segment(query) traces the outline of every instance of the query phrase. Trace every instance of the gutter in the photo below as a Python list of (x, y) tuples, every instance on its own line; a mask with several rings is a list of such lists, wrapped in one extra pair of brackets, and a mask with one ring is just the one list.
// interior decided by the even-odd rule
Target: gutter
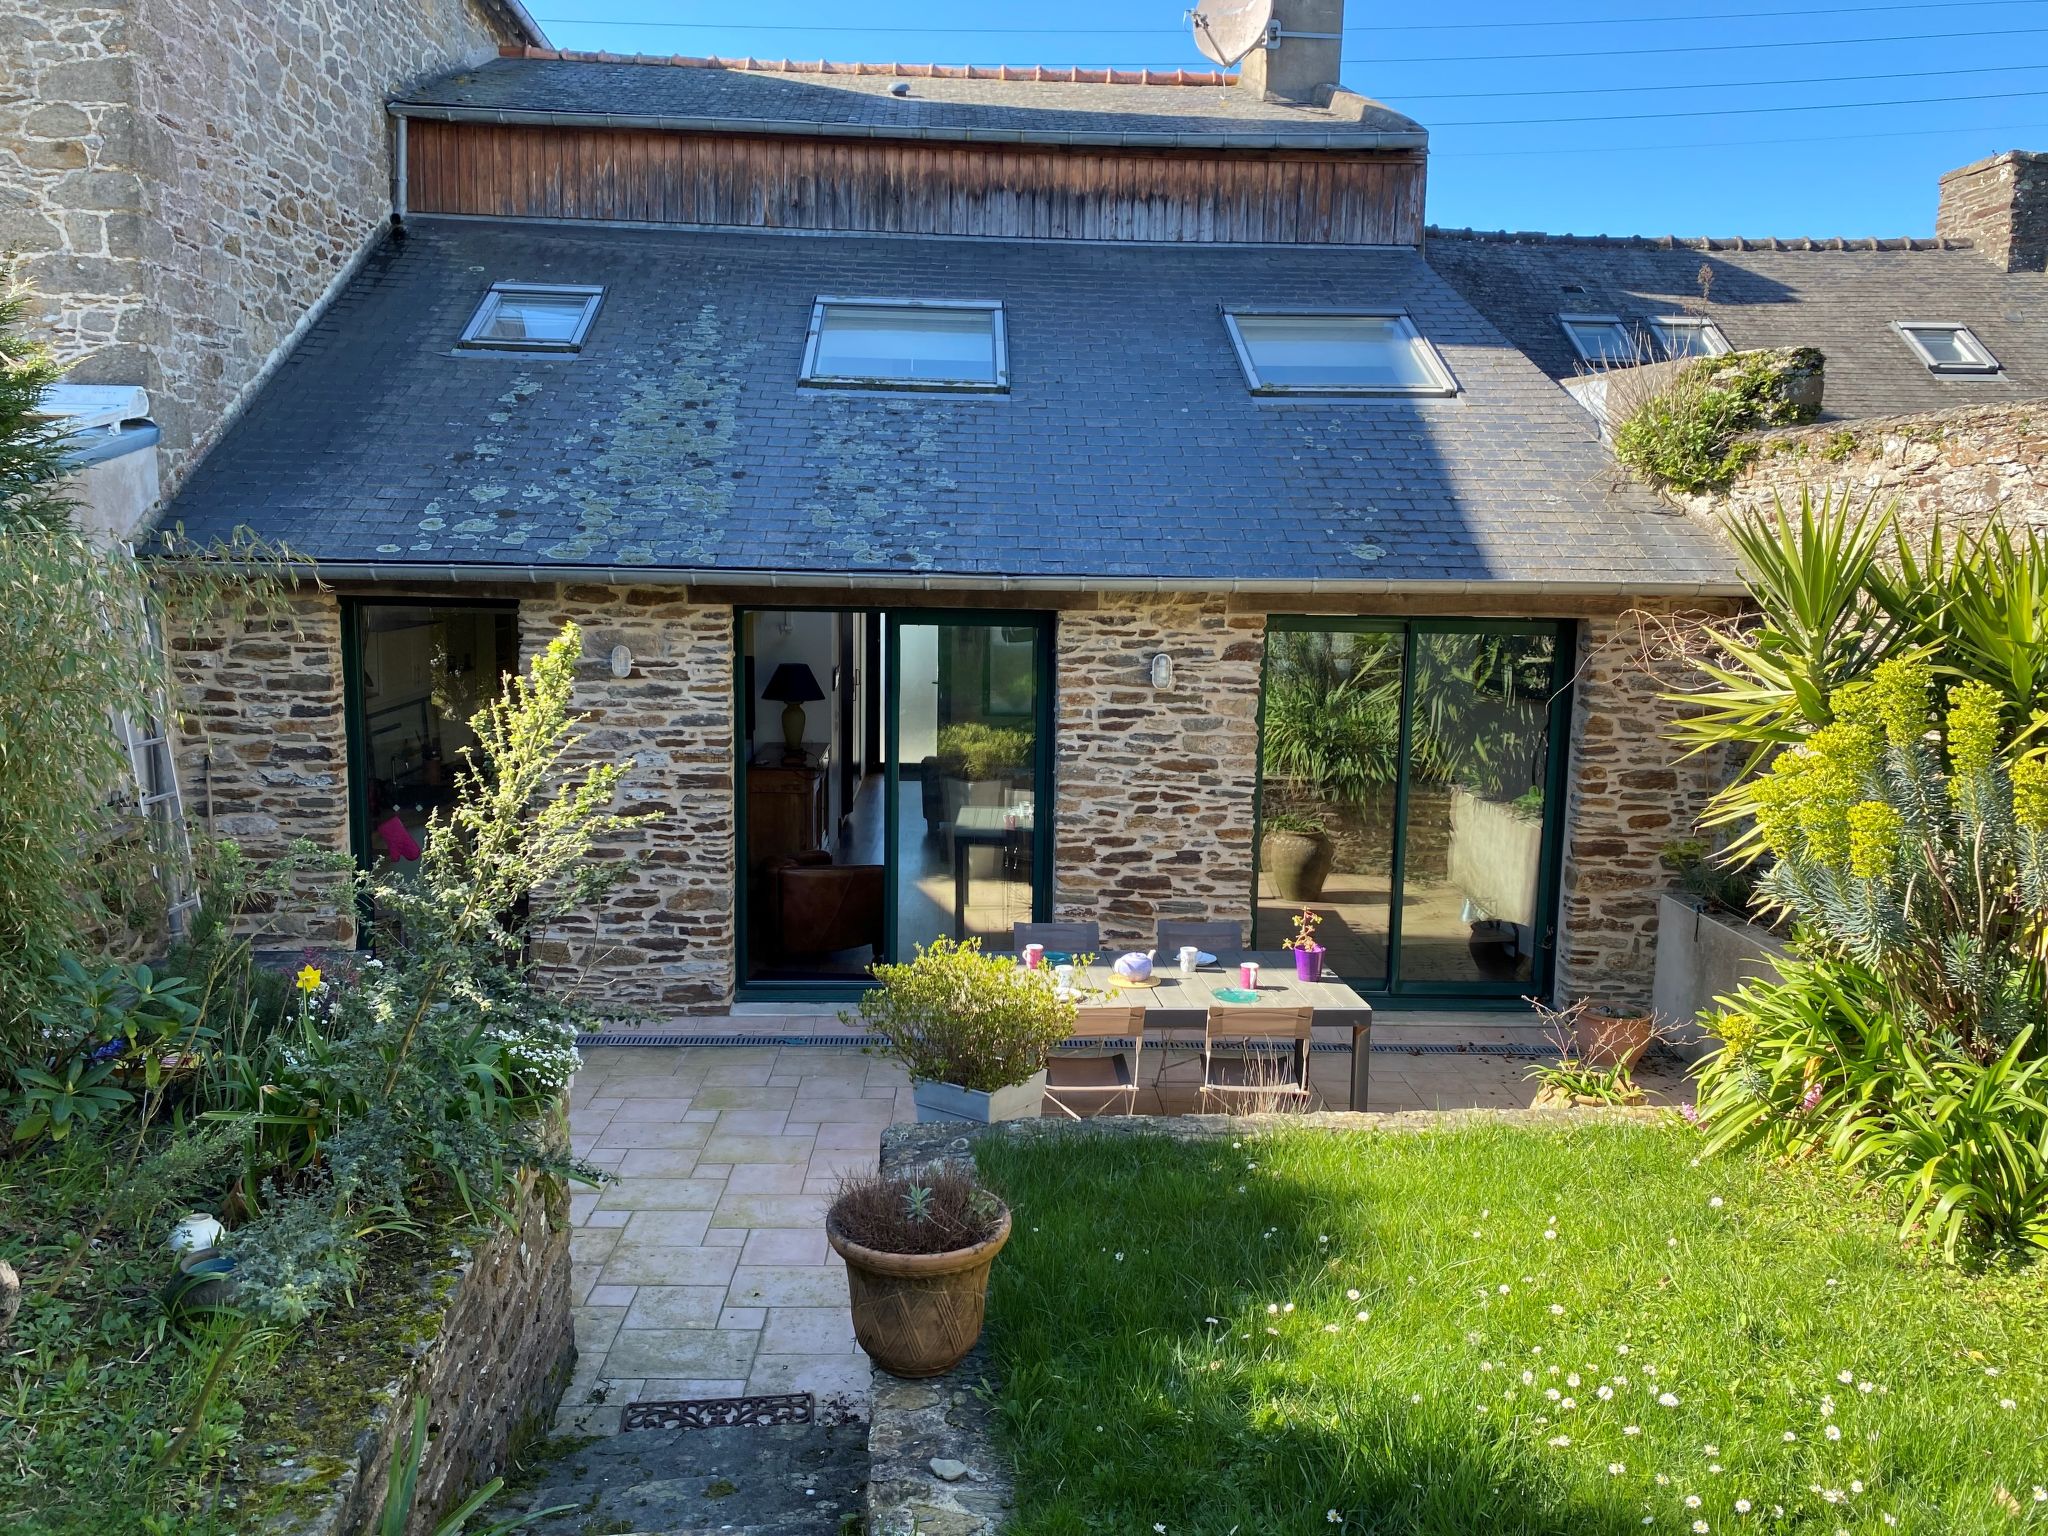
[(1216, 133), (1052, 130), (851, 123), (818, 121), (485, 108), (400, 101), (389, 102), (388, 110), (397, 117), (439, 121), (565, 128), (636, 129), (700, 133), (985, 143), (1214, 150), (1271, 149), (1387, 151), (1428, 149), (1427, 132), (1261, 132), (1254, 129)]
[(1364, 578), (1200, 578), (1100, 576), (1029, 576), (880, 572), (811, 572), (562, 565), (534, 566), (358, 561), (313, 561), (316, 576), (324, 580), (389, 583), (424, 582), (549, 585), (588, 583), (610, 586), (709, 587), (737, 586), (796, 591), (861, 591), (1054, 593), (1107, 592), (1153, 595), (1188, 594), (1324, 596), (1429, 595), (1441, 596), (1672, 597), (1741, 597), (1747, 590), (1739, 580), (1644, 580), (1622, 581), (1368, 579)]

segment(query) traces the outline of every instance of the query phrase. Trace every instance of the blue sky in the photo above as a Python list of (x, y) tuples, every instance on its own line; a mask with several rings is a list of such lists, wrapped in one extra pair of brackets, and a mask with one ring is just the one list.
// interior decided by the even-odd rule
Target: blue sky
[[(1549, 4), (1464, 0), (1402, 5), (1349, 0), (1345, 83), (1415, 116), (1433, 131), (1429, 217), (1442, 225), (1600, 233), (1892, 236), (1932, 234), (1937, 179), (1941, 171), (2007, 148), (2048, 148), (2048, 0), (1581, 0)], [(943, 0), (763, 0), (666, 3), (662, 0), (526, 0), (557, 46), (571, 49), (838, 59), (1202, 67), (1181, 18), (1187, 0), (1034, 0), (1033, 4), (965, 4)]]

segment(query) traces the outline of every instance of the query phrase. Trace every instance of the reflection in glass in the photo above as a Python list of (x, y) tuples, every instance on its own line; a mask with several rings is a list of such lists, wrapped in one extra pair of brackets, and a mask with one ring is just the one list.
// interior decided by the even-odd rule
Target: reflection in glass
[(898, 822), (897, 881), (899, 959), (936, 937), (980, 937), (991, 947), (1006, 947), (1013, 922), (1032, 919), (1038, 689), (1037, 630), (975, 623), (904, 621), (898, 629), (897, 729), (905, 803)]
[(999, 383), (996, 338), (996, 311), (988, 308), (897, 308), (828, 304), (823, 309), (810, 374), (814, 378), (992, 385)]
[(1400, 976), (1405, 983), (1529, 983), (1541, 935), (1541, 871), (1555, 641), (1549, 633), (1416, 633), (1400, 930)]
[(1324, 915), (1319, 933), (1333, 971), (1370, 988), (1387, 986), (1396, 786), (1398, 777), (1403, 639), (1399, 632), (1277, 630), (1269, 634), (1262, 729), (1263, 779), (1257, 943), (1274, 947), (1291, 932), (1291, 918), (1306, 904)]

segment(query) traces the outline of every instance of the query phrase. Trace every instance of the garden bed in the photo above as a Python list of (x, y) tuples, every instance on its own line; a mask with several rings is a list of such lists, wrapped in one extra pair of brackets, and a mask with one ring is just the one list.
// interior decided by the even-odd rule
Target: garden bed
[(1828, 1172), (1731, 1158), (1696, 1164), (1698, 1137), (1675, 1118), (1586, 1115), (1526, 1126), (1502, 1119), (1398, 1138), (1283, 1129), (1262, 1135), (983, 1134), (970, 1144), (983, 1176), (1012, 1203), (1015, 1235), (995, 1270), (988, 1336), (1000, 1434), (1015, 1466), (1019, 1533), (1522, 1532), (1928, 1530), (2002, 1532), (2048, 1524), (2048, 1459), (2037, 1430), (2048, 1395), (2048, 1315), (2037, 1273), (1958, 1273), (1902, 1249), (1888, 1213)]

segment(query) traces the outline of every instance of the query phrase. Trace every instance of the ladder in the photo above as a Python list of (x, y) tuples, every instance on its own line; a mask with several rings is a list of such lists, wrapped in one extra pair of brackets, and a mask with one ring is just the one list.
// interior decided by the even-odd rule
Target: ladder
[(169, 713), (161, 708), (157, 714), (139, 722), (122, 713), (114, 717), (115, 730), (127, 753), (135, 793), (133, 808), (154, 848), (166, 855), (152, 865), (152, 871), (165, 895), (170, 933), (174, 939), (185, 937), (201, 900), (191, 873), (192, 861), (190, 842), (174, 755), (164, 721)]

